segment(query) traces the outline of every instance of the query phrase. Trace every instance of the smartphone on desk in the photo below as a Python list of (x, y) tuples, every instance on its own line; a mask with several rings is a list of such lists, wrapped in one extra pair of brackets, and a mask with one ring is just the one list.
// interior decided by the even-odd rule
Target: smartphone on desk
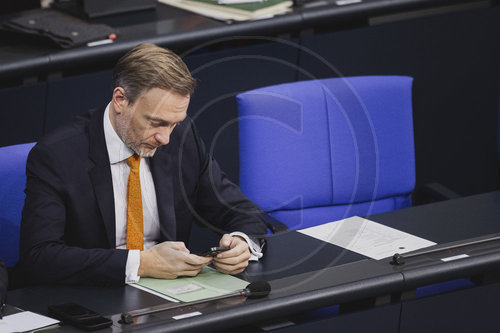
[(104, 317), (94, 311), (75, 303), (63, 303), (65, 304), (52, 305), (48, 307), (48, 314), (64, 323), (80, 328), (87, 331), (92, 331), (108, 327), (112, 325), (112, 320)]
[(226, 251), (230, 249), (230, 247), (225, 246), (221, 247), (219, 246), (217, 247), (212, 247), (206, 250), (199, 253), (197, 254), (200, 256), (209, 256), (214, 257), (218, 254), (222, 252)]

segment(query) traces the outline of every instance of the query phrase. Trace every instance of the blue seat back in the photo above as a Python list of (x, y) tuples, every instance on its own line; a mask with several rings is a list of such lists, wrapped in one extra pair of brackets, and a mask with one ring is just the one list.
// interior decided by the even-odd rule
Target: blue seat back
[(0, 147), (0, 245), (0, 257), (5, 263), (7, 267), (12, 267), (17, 263), (19, 256), (19, 240), (21, 215), (24, 203), (25, 195), (24, 191), (26, 183), (26, 178), (25, 174), (27, 155), (35, 143), (22, 144), (4, 147)]
[(296, 82), (272, 86), (249, 91), (238, 95), (240, 155), (240, 185), (244, 193), (274, 217), (293, 229), (299, 229), (356, 215), (363, 216), (411, 206), (411, 194), (415, 185), (414, 150), (411, 89), (413, 78), (400, 76), (366, 76), (361, 77), (337, 78)]

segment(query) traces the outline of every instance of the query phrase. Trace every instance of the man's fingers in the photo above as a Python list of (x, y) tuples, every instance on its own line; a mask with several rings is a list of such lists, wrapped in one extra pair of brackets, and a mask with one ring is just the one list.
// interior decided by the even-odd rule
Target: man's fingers
[(216, 262), (214, 264), (218, 271), (219, 271), (226, 274), (236, 274), (240, 273), (245, 270), (245, 269), (248, 265), (248, 261), (244, 261), (236, 265), (229, 265), (224, 263)]
[(163, 242), (145, 251), (141, 251), (141, 261), (139, 269), (140, 276), (146, 276), (173, 279), (179, 276), (196, 276), (201, 270), (201, 269), (212, 261), (212, 257), (202, 257), (191, 254), (183, 242)]
[(240, 273), (245, 270), (248, 265), (248, 261), (250, 258), (250, 251), (247, 242), (241, 238), (237, 236), (233, 237), (225, 233), (220, 242), (221, 246), (230, 246), (230, 250), (219, 253), (214, 259), (213, 263), (217, 270), (223, 273), (228, 274), (236, 274)]
[(209, 263), (204, 260), (200, 261), (196, 260), (190, 260), (193, 255), (186, 255), (186, 256), (177, 261), (174, 270), (173, 268), (173, 273), (177, 276), (196, 276), (202, 269), (205, 266)]
[(213, 258), (217, 259), (221, 259), (228, 258), (237, 257), (241, 255), (245, 252), (245, 248), (241, 247), (237, 247), (226, 251), (224, 251), (218, 254)]
[(214, 258), (214, 262), (227, 264), (232, 265), (238, 264), (239, 263), (243, 261), (248, 261), (250, 258), (250, 254), (248, 251), (244, 251), (238, 255), (227, 257), (229, 256), (224, 257), (220, 257), (218, 256)]
[(248, 265), (248, 261), (250, 257), (250, 253), (248, 245), (243, 239), (225, 234), (221, 239), (220, 246), (229, 246), (230, 250), (220, 253), (214, 258), (195, 255), (190, 253), (183, 242), (165, 242), (157, 245), (150, 249), (155, 254), (156, 260), (155, 264), (148, 276), (168, 278), (175, 278), (179, 276), (196, 276), (201, 270), (205, 266), (213, 262), (216, 268), (221, 272), (228, 274), (237, 274), (242, 272)]
[(212, 262), (213, 258), (211, 257), (204, 257), (191, 254), (186, 254), (184, 258), (184, 261), (188, 264), (196, 266), (200, 266), (199, 265), (203, 266), (207, 265)]
[(220, 271), (227, 274), (236, 274), (242, 272), (248, 265), (248, 260), (250, 257), (249, 251), (246, 251), (237, 256), (232, 257), (222, 258), (216, 257), (213, 262), (216, 268)]
[(189, 251), (186, 247), (184, 242), (167, 242), (170, 243), (171, 248), (177, 250), (181, 251), (185, 253), (189, 253)]
[(250, 253), (249, 252), (248, 244), (245, 242), (233, 242), (236, 246), (230, 249), (230, 250), (219, 253), (215, 258), (220, 259), (221, 259), (240, 256), (246, 252)]
[(220, 241), (219, 245), (222, 246), (234, 247), (234, 245), (232, 243), (233, 239), (232, 239), (233, 237), (228, 234), (224, 234)]

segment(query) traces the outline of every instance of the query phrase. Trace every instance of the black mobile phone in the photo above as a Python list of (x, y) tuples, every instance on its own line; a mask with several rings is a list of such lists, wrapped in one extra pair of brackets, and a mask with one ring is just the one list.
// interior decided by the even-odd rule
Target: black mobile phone
[(102, 316), (98, 313), (75, 303), (63, 303), (65, 304), (51, 305), (48, 308), (49, 315), (65, 323), (88, 331), (92, 331), (111, 326), (113, 322), (109, 319)]
[(205, 251), (199, 253), (198, 255), (201, 256), (210, 256), (215, 257), (217, 254), (230, 249), (230, 247), (224, 246), (222, 247), (218, 246), (220, 247), (212, 247)]

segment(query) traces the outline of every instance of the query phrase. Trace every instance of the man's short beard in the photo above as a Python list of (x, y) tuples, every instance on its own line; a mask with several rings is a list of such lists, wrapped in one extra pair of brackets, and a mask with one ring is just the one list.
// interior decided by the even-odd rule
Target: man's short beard
[(131, 149), (140, 156), (143, 157), (153, 157), (156, 151), (156, 148), (153, 150), (146, 152), (141, 148), (133, 148), (129, 146), (130, 150)]
[(142, 157), (153, 157), (156, 151), (156, 149), (150, 150), (152, 151), (145, 152), (144, 149), (137, 146), (136, 145), (125, 133), (124, 136), (123, 140), (126, 146), (132, 150), (137, 154)]
[(118, 135), (127, 147), (134, 151), (137, 154), (142, 157), (153, 157), (156, 151), (156, 148), (148, 152), (145, 152), (144, 149), (136, 145), (133, 139), (129, 136), (127, 131), (128, 125), (126, 119), (121, 118), (117, 118), (115, 123), (116, 125), (116, 131)]

